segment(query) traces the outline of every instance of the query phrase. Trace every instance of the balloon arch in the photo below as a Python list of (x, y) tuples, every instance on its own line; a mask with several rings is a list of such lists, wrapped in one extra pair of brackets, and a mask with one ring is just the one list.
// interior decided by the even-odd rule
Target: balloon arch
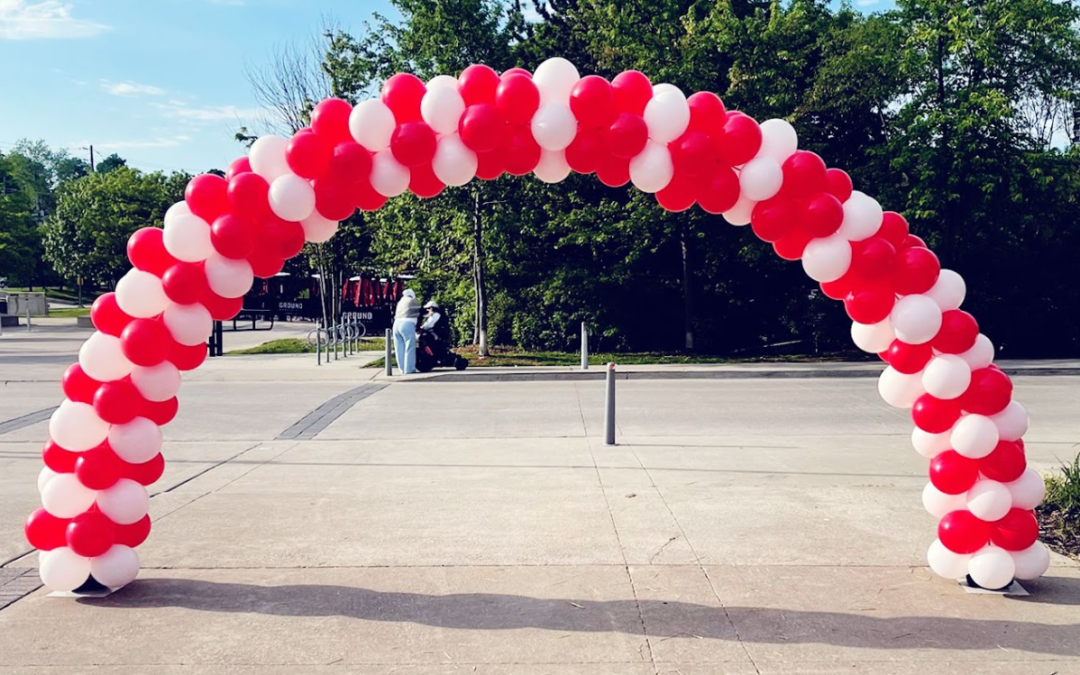
[(424, 199), (471, 180), (532, 173), (543, 182), (558, 183), (572, 171), (595, 174), (606, 186), (634, 185), (672, 212), (698, 206), (736, 226), (748, 225), (784, 259), (797, 260), (828, 297), (841, 301), (851, 319), (854, 344), (886, 361), (878, 392), (890, 405), (912, 410), (914, 450), (931, 461), (922, 503), (940, 522), (927, 559), (934, 573), (954, 579), (968, 574), (980, 586), (995, 588), (1043, 574), (1050, 563), (1033, 511), (1044, 495), (1041, 476), (1027, 467), (1022, 437), (1028, 426), (1027, 412), (1012, 397), (1012, 382), (993, 362), (995, 348), (961, 306), (966, 290), (961, 276), (945, 269), (899, 213), (885, 212), (874, 199), (854, 189), (847, 174), (797, 146), (796, 132), (778, 118), (759, 124), (706, 91), (688, 97), (671, 83), (654, 85), (639, 71), (622, 72), (610, 82), (598, 76), (583, 77), (567, 60), (553, 57), (531, 74), (519, 67), (500, 74), (485, 65), (470, 66), (458, 78), (439, 76), (426, 83), (411, 74), (397, 74), (386, 82), (379, 98), (353, 106), (340, 99), (326, 99), (312, 110), (311, 125), (290, 138), (263, 136), (221, 176), (206, 174), (191, 179), (183, 200), (167, 210), (163, 228), (144, 228), (131, 235), (126, 251), (134, 268), (92, 306), (93, 333), (63, 376), (64, 401), (52, 416), (38, 484), (43, 506), (28, 517), (25, 530), (29, 543), (41, 550), (40, 577), (53, 590), (75, 590), (91, 578), (114, 589), (135, 580), (140, 564), (134, 549), (150, 534), (147, 487), (162, 475), (161, 430), (176, 414), (182, 372), (201, 365), (213, 322), (236, 316), (255, 277), (271, 277), (308, 242), (324, 242), (355, 209), (373, 210), (408, 190)]

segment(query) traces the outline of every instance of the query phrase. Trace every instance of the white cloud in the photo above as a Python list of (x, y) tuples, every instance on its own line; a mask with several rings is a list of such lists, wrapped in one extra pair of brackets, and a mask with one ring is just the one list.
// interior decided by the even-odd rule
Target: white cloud
[(156, 96), (166, 93), (164, 89), (151, 85), (141, 84), (129, 81), (117, 83), (101, 80), (101, 88), (108, 93), (117, 96), (152, 95)]
[(192, 107), (180, 101), (173, 100), (165, 104), (152, 104), (156, 107), (165, 111), (166, 116), (178, 118), (195, 122), (240, 121), (263, 118), (264, 112), (259, 108), (242, 108), (232, 105)]
[[(150, 139), (97, 142), (93, 142), (96, 152), (141, 149), (178, 147), (191, 139), (185, 135), (169, 136)], [(75, 146), (90, 146), (90, 141), (82, 141)]]
[(881, 0), (857, 0), (856, 5), (859, 7), (870, 7), (879, 4)]
[(87, 20), (74, 18), (71, 13), (71, 5), (54, 0), (46, 0), (35, 3), (28, 3), (24, 0), (0, 0), (0, 40), (65, 39), (76, 39), (93, 37), (109, 29), (106, 25)]

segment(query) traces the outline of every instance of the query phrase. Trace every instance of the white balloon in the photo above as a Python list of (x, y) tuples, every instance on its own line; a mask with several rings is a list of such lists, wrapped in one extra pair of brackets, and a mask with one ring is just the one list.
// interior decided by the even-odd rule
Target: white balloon
[(909, 344), (923, 344), (933, 339), (940, 329), (942, 322), (942, 312), (937, 303), (923, 295), (909, 295), (899, 299), (892, 310), (890, 316), (891, 324), (898, 339)]
[(1027, 510), (1033, 509), (1041, 503), (1045, 495), (1045, 482), (1042, 476), (1031, 468), (1027, 468), (1018, 480), (1005, 484), (1012, 497), (1012, 505), (1016, 508)]
[(963, 279), (959, 274), (952, 270), (942, 269), (937, 280), (932, 288), (924, 294), (936, 301), (943, 311), (958, 309), (966, 297), (966, 285)]
[(82, 484), (74, 473), (64, 473), (56, 476), (46, 484), (41, 494), (42, 505), (50, 514), (58, 518), (73, 518), (87, 511), (94, 503), (97, 492), (86, 487)]
[(807, 244), (802, 257), (802, 265), (806, 274), (812, 279), (819, 282), (828, 282), (837, 280), (845, 274), (850, 267), (852, 259), (852, 246), (848, 240), (838, 235), (813, 239)]
[(860, 191), (853, 191), (850, 198), (843, 204), (844, 218), (837, 233), (852, 241), (862, 241), (875, 235), (881, 227), (883, 216), (883, 209), (877, 201)]
[(437, 75), (427, 82), (426, 87), (428, 91), (439, 88), (448, 88), (458, 92), (459, 88), (459, 83), (457, 79), (449, 75)]
[(97, 381), (102, 382), (117, 380), (127, 376), (132, 370), (134, 366), (123, 353), (120, 338), (103, 333), (99, 331), (92, 334), (80, 348), (78, 358), (80, 366), (86, 375)]
[(932, 459), (942, 452), (951, 449), (951, 431), (947, 431), (942, 433), (930, 433), (916, 427), (913, 430), (911, 437), (912, 444), (917, 453), (928, 459)]
[(935, 539), (928, 549), (927, 556), (928, 565), (933, 572), (939, 576), (951, 579), (962, 579), (967, 573), (971, 554), (958, 554), (949, 550), (940, 541)]
[(290, 172), (275, 179), (270, 185), (268, 198), (270, 207), (273, 213), (284, 220), (295, 222), (301, 221), (311, 215), (315, 208), (315, 192), (310, 182)]
[(910, 409), (919, 397), (925, 393), (919, 374), (907, 374), (901, 373), (890, 366), (885, 369), (879, 378), (878, 389), (882, 399), (891, 406), (903, 409)]
[(396, 122), (392, 111), (380, 99), (370, 99), (357, 104), (352, 110), (349, 120), (349, 128), (354, 140), (372, 152), (380, 152), (389, 148), (391, 138), (396, 126)]
[(1028, 430), (1029, 419), (1026, 409), (1018, 402), (1014, 400), (1009, 403), (1004, 410), (990, 417), (997, 427), (1001, 440), (1014, 441), (1019, 440)]
[(771, 119), (761, 123), (760, 128), (762, 135), (762, 144), (758, 153), (758, 157), (768, 157), (781, 164), (798, 150), (798, 138), (795, 129), (786, 121), (782, 119)]
[(398, 162), (389, 150), (382, 150), (373, 157), (371, 176), (371, 184), (378, 193), (388, 198), (397, 196), (405, 192), (408, 188), (411, 176), (409, 169)]
[(49, 436), (61, 447), (72, 452), (82, 452), (98, 446), (107, 436), (110, 425), (98, 417), (93, 407), (89, 404), (65, 400), (50, 417), (49, 426)]
[(783, 174), (780, 164), (771, 158), (759, 156), (746, 164), (741, 170), (739, 179), (742, 194), (753, 201), (762, 201), (777, 195), (783, 183)]
[(1037, 541), (1028, 548), (1021, 551), (1010, 552), (1015, 564), (1015, 578), (1022, 580), (1031, 580), (1039, 578), (1046, 572), (1050, 564), (1050, 554), (1046, 547), (1041, 542)]
[(928, 393), (937, 398), (945, 400), (955, 399), (966, 391), (971, 381), (971, 370), (967, 363), (960, 357), (952, 354), (939, 354), (931, 359), (922, 373), (922, 380), (924, 387)]
[(205, 271), (210, 289), (215, 293), (225, 298), (238, 298), (243, 296), (251, 289), (254, 278), (250, 264), (245, 259), (230, 259), (216, 253), (205, 261)]
[(650, 139), (660, 143), (669, 143), (683, 134), (689, 125), (690, 111), (685, 94), (675, 86), (658, 90), (654, 86), (654, 95), (646, 105), (643, 116), (648, 128)]
[(58, 474), (47, 466), (44, 466), (39, 473), (37, 484), (39, 494), (43, 492), (46, 485), (50, 480)]
[(656, 97), (669, 92), (682, 92), (676, 85), (669, 83), (660, 83), (652, 86), (652, 96)]
[(1015, 574), (1015, 564), (1011, 555), (1002, 548), (988, 545), (972, 555), (968, 563), (968, 574), (977, 585), (983, 588), (995, 590), (1005, 588), (1013, 581)]
[(163, 321), (175, 341), (182, 345), (191, 346), (200, 344), (208, 340), (213, 329), (213, 319), (210, 313), (202, 304), (198, 303), (183, 305), (170, 302), (163, 314)]
[(161, 279), (154, 274), (136, 269), (131, 269), (120, 280), (117, 284), (115, 292), (115, 297), (120, 309), (130, 316), (137, 318), (151, 318), (161, 314), (169, 300), (164, 291)]
[(741, 227), (750, 224), (753, 210), (757, 202), (741, 194), (735, 205), (729, 210), (721, 214), (727, 222), (732, 225)]
[(96, 502), (102, 513), (116, 524), (123, 525), (133, 524), (141, 519), (146, 515), (149, 505), (149, 497), (145, 488), (136, 481), (122, 477), (118, 482), (108, 489), (98, 492)]
[(339, 225), (338, 221), (327, 218), (315, 211), (301, 222), (306, 242), (321, 243), (327, 241), (335, 235)]
[(977, 337), (974, 345), (968, 350), (958, 355), (967, 362), (973, 371), (978, 369), (987, 367), (994, 361), (995, 351), (993, 344), (988, 337), (980, 333)]
[(539, 162), (533, 173), (542, 181), (546, 183), (558, 183), (565, 179), (570, 173), (570, 168), (565, 158), (565, 151), (561, 150), (557, 151), (542, 150)]
[(958, 453), (971, 459), (980, 459), (990, 454), (994, 449), (999, 441), (998, 429), (991, 419), (982, 415), (970, 414), (963, 417), (956, 423), (951, 432), (950, 441), (953, 449)]
[(273, 135), (266, 135), (256, 140), (251, 147), (249, 154), (249, 162), (253, 172), (259, 175), (269, 182), (290, 172), (286, 157), (286, 149), (289, 141), (281, 136)]
[(446, 135), (439, 139), (436, 152), (432, 162), (432, 167), (436, 177), (448, 186), (461, 186), (466, 184), (474, 178), (478, 167), (478, 159), (476, 153), (466, 146), (457, 134)]
[(180, 371), (170, 362), (166, 360), (157, 365), (148, 367), (135, 366), (130, 374), (132, 382), (143, 398), (153, 402), (161, 402), (169, 400), (178, 394), (181, 384), (181, 378)]
[(166, 217), (164, 228), (163, 243), (170, 255), (184, 262), (201, 262), (207, 258), (215, 252), (212, 242), (210, 225), (200, 218), (192, 214), (182, 212), (171, 219)]
[(150, 461), (161, 452), (163, 443), (162, 434), (159, 426), (150, 419), (143, 417), (135, 417), (131, 422), (112, 426), (108, 433), (109, 444), (117, 456), (130, 464), (140, 464)]
[(988, 522), (996, 522), (1005, 516), (1012, 507), (1012, 497), (1009, 489), (1002, 483), (987, 479), (979, 479), (975, 484), (966, 494), (966, 505), (968, 510), (981, 520)]
[(667, 186), (673, 177), (674, 171), (671, 155), (666, 145), (655, 141), (649, 141), (641, 152), (630, 161), (629, 172), (633, 184), (640, 190), (647, 193), (655, 193)]
[(78, 555), (68, 547), (61, 547), (45, 552), (40, 557), (39, 575), (44, 585), (53, 591), (68, 592), (75, 590), (86, 582), (91, 573), (91, 559)]
[(170, 206), (163, 219), (165, 227), (173, 220), (186, 215), (191, 215), (190, 208), (184, 199)]
[(140, 567), (140, 560), (135, 550), (125, 545), (115, 544), (104, 554), (90, 560), (92, 574), (95, 580), (112, 590), (116, 590), (134, 581), (138, 574)]
[(559, 103), (568, 105), (571, 93), (573, 88), (580, 78), (578, 71), (572, 63), (561, 57), (549, 58), (539, 65), (535, 71), (532, 80), (539, 90), (541, 106), (550, 103)]
[(952, 495), (947, 494), (940, 491), (931, 483), (927, 483), (922, 493), (922, 503), (927, 512), (939, 519), (952, 511), (963, 510), (966, 508), (966, 494)]
[(458, 90), (455, 82), (455, 87), (442, 86), (427, 90), (421, 101), (421, 115), (425, 122), (438, 134), (447, 135), (457, 133), (460, 120), (466, 109), (464, 101)]
[(577, 134), (577, 121), (567, 104), (561, 103), (547, 103), (539, 108), (531, 120), (531, 130), (534, 138), (541, 148), (552, 151), (562, 150), (571, 144)]
[(867, 353), (878, 354), (888, 349), (895, 338), (888, 318), (875, 324), (864, 324), (853, 322), (851, 328), (851, 336), (853, 341), (859, 349)]

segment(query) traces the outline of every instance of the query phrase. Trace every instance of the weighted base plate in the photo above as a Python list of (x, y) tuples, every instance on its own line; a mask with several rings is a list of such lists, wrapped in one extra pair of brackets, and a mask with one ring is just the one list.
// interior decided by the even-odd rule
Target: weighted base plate
[(967, 594), (982, 594), (1001, 595), (1021, 597), (1026, 597), (1031, 595), (1015, 580), (1005, 588), (993, 590), (980, 587), (970, 582), (967, 578), (957, 580), (959, 584)]

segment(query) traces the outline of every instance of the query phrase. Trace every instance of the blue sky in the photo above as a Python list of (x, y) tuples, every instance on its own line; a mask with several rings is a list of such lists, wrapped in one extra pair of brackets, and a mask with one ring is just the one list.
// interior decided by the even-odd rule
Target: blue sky
[[(225, 166), (244, 151), (232, 138), (239, 125), (259, 115), (245, 75), (245, 63), (261, 64), (281, 43), (303, 39), (316, 31), (327, 15), (346, 28), (358, 29), (373, 11), (388, 13), (388, 0), (0, 0), (0, 60), (4, 74), (0, 87), (0, 152), (7, 152), (18, 138), (40, 139), (84, 157), (91, 142), (99, 159), (114, 151), (128, 159), (131, 166), (146, 170), (184, 170), (195, 172)], [(854, 5), (865, 12), (891, 8), (892, 0), (855, 0)]]

